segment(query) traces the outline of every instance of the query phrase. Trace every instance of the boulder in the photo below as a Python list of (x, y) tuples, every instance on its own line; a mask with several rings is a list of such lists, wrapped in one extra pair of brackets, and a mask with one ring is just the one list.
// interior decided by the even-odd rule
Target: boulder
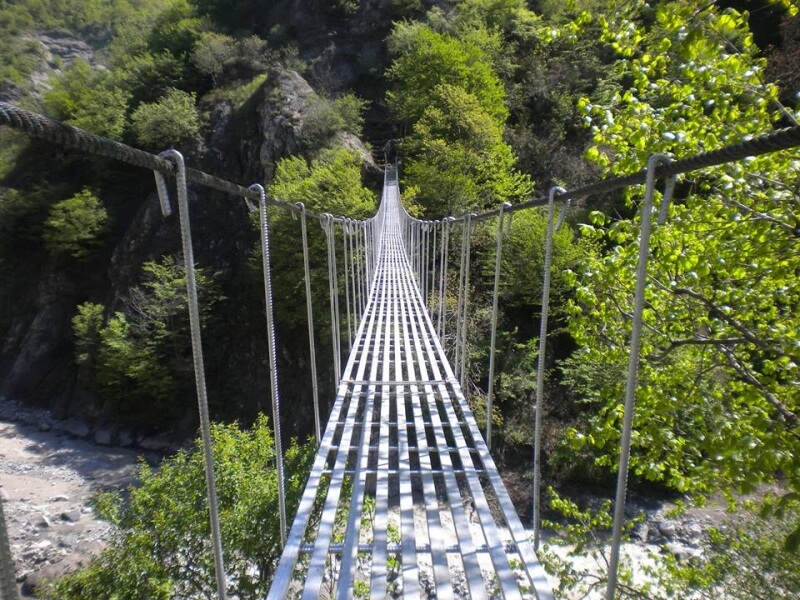
[(152, 451), (161, 452), (168, 450), (171, 446), (172, 440), (166, 436), (162, 435), (157, 436), (145, 436), (140, 438), (138, 442), (138, 446), (143, 449)]
[(658, 524), (658, 529), (661, 534), (662, 535), (667, 538), (671, 538), (675, 536), (676, 530), (676, 524), (672, 521), (664, 521)]
[(84, 566), (88, 563), (90, 556), (86, 554), (72, 553), (56, 563), (47, 565), (29, 574), (25, 579), (22, 585), (22, 594), (25, 596), (35, 596), (36, 589), (46, 581), (56, 580), (66, 574)]
[(73, 509), (68, 511), (61, 513), (61, 519), (65, 521), (74, 523), (78, 522), (81, 518), (82, 514), (80, 509)]
[(89, 425), (81, 419), (77, 418), (71, 418), (66, 421), (64, 427), (67, 432), (79, 438), (87, 438), (91, 431)]
[(112, 426), (102, 426), (96, 430), (94, 436), (94, 440), (98, 445), (109, 446), (113, 443), (115, 435), (115, 428)]

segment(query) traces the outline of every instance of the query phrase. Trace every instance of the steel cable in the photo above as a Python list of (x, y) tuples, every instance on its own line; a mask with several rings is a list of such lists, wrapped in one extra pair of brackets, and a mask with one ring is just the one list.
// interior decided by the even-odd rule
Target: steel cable
[(309, 252), (307, 229), (306, 209), (303, 203), (296, 204), (300, 209), (301, 230), (303, 253), (304, 274), (307, 310), (307, 318), (309, 337), (309, 345), (311, 369), (313, 403), (314, 407), (315, 435), (318, 444), (321, 440), (321, 427), (317, 370), (314, 331), (313, 307), (311, 287)]
[[(219, 516), (218, 499), (215, 480), (207, 391), (205, 376), (199, 309), (188, 200), (186, 173), (183, 156), (177, 150), (166, 150), (159, 155), (160, 159), (174, 161), (179, 219), (186, 276), (187, 301), (189, 314), (191, 343), (202, 440), (210, 524), (218, 595), (220, 600), (225, 600), (227, 588)], [(168, 196), (160, 196), (162, 208), (166, 217), (171, 213)], [(159, 194), (166, 193), (166, 184), (162, 180), (158, 186)], [(159, 179), (162, 173), (154, 171)]]
[[(616, 591), (620, 549), (626, 499), (628, 472), (632, 435), (632, 427), (638, 372), (641, 333), (643, 325), (644, 297), (646, 283), (650, 236), (658, 165), (669, 166), (671, 159), (664, 155), (654, 155), (648, 160), (648, 164), (645, 196), (641, 211), (641, 226), (640, 241), (636, 274), (636, 281), (624, 409), (624, 413), (613, 527), (607, 586), (606, 600), (614, 600)], [(675, 186), (675, 178), (673, 174), (668, 180), (662, 203), (662, 207), (669, 203)], [(662, 208), (660, 215), (666, 213)]]
[(498, 304), (502, 254), (504, 227), (504, 210), (512, 205), (509, 203), (505, 203), (499, 208), (496, 247), (496, 253), (491, 320), (490, 347), (490, 355), (488, 381), (487, 404), (486, 412), (487, 416), (486, 427), (486, 445), (491, 451), (492, 419), (494, 388), (495, 356), (496, 350), (496, 337), (498, 314)]
[(346, 309), (346, 316), (348, 339), (348, 354), (352, 347), (353, 333), (352, 329), (351, 316), (350, 276), (351, 255), (348, 248), (349, 230), (349, 220), (346, 218), (342, 225), (342, 254), (344, 278), (345, 297)]
[(460, 382), (462, 389), (466, 396), (467, 392), (465, 385), (466, 381), (467, 353), (468, 349), (468, 329), (467, 325), (469, 288), (471, 259), (471, 237), (473, 229), (473, 220), (474, 214), (467, 215), (464, 229), (466, 237), (464, 288), (463, 311), (458, 321), (463, 321), (461, 344), (462, 342), (460, 376)]
[(449, 237), (451, 222), (450, 217), (446, 217), (443, 221), (443, 251), (441, 255), (439, 302), (439, 309), (437, 317), (437, 333), (440, 339), (444, 338), (445, 331), (446, 309), (445, 303), (446, 301), (445, 292), (447, 285), (447, 278), (449, 254)]
[(559, 229), (566, 215), (569, 199), (567, 199), (558, 219), (558, 223), (554, 227), (555, 198), (557, 194), (563, 194), (564, 188), (557, 186), (550, 188), (548, 203), (547, 224), (545, 247), (544, 274), (541, 305), (539, 351), (537, 361), (537, 376), (534, 433), (533, 514), (534, 536), (534, 548), (538, 550), (540, 531), (541, 494), (540, 490), (541, 468), (540, 464), (541, 452), (541, 433), (543, 413), (544, 379), (546, 344), (548, 324), (550, 288), (554, 230)]
[(321, 225), (326, 235), (328, 254), (329, 290), (331, 317), (331, 328), (335, 377), (335, 384), (338, 386), (341, 375), (340, 358), (339, 310), (338, 299), (338, 288), (334, 233), (332, 215), (325, 213), (320, 218)]
[(282, 547), (286, 544), (287, 524), (285, 490), (284, 457), (283, 458), (280, 410), (280, 401), (278, 385), (277, 360), (270, 261), (269, 226), (265, 189), (259, 184), (254, 184), (247, 188), (259, 194), (259, 206), (258, 204), (262, 249), (262, 264), (264, 281), (266, 312), (268, 348), (268, 358), (270, 378), (274, 436), (278, 483), (278, 491), (281, 543)]

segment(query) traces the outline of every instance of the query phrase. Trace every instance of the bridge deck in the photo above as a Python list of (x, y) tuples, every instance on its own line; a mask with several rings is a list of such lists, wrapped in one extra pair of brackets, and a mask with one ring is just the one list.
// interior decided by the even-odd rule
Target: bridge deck
[(400, 222), (402, 216), (396, 182), (390, 180), (384, 190), (382, 246), (369, 300), (340, 384), (334, 406), (268, 598), (367, 597), (378, 599), (403, 596), (413, 598), (552, 598), (548, 584), (447, 360), (419, 292), (402, 241)]

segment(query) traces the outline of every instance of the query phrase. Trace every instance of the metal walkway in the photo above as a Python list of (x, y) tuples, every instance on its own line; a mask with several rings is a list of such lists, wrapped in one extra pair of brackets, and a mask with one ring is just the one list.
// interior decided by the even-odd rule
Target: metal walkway
[(268, 596), (275, 599), (333, 597), (368, 597), (449, 598), (553, 598), (528, 535), (521, 524), (449, 364), (423, 302), (402, 241), (402, 210), (395, 178), (388, 177), (379, 214), (380, 252), (367, 307), (358, 329), (324, 436)]

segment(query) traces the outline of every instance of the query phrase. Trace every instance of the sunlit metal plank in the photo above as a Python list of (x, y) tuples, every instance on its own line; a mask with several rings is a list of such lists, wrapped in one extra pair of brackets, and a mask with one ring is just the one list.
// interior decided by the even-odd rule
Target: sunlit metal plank
[[(432, 376), (429, 385), (425, 386), (426, 396), (428, 400), (430, 420), (438, 443), (444, 446), (439, 453), (440, 460), (455, 530), (460, 546), (462, 562), (470, 595), (475, 599), (487, 598), (486, 589), (475, 549), (469, 523), (465, 512), (461, 495), (450, 456), (450, 450), (460, 451), (460, 448), (452, 448), (447, 444), (443, 426), (439, 415), (434, 388), (445, 383)], [(416, 348), (421, 371), (420, 378), (428, 378), (428, 365), (433, 372), (438, 362), (443, 357), (433, 352), (430, 344), (417, 343)], [(428, 323), (420, 317), (420, 310), (417, 314), (417, 324), (421, 329)], [(436, 337), (432, 327), (425, 331), (428, 337)], [(413, 288), (406, 292), (413, 297)], [(423, 350), (427, 351), (427, 356), (423, 356)]]
[[(338, 448), (335, 466), (326, 498), (315, 543), (315, 550), (312, 555), (302, 596), (303, 600), (309, 600), (318, 597), (323, 580), (328, 554), (328, 547), (334, 534), (335, 518), (345, 477), (344, 473), (351, 444), (352, 435), (356, 425), (356, 417), (361, 406), (361, 386), (353, 386), (350, 391), (351, 405)], [(353, 367), (358, 366), (357, 378), (362, 379), (367, 365), (366, 361), (356, 361), (361, 352), (352, 352), (344, 373), (352, 375)], [(369, 317), (360, 324), (357, 339), (364, 335), (366, 339), (371, 340), (372, 329), (376, 320), (376, 311), (369, 312)], [(346, 393), (347, 384), (340, 384), (340, 393)], [(361, 435), (365, 434), (362, 422)]]

